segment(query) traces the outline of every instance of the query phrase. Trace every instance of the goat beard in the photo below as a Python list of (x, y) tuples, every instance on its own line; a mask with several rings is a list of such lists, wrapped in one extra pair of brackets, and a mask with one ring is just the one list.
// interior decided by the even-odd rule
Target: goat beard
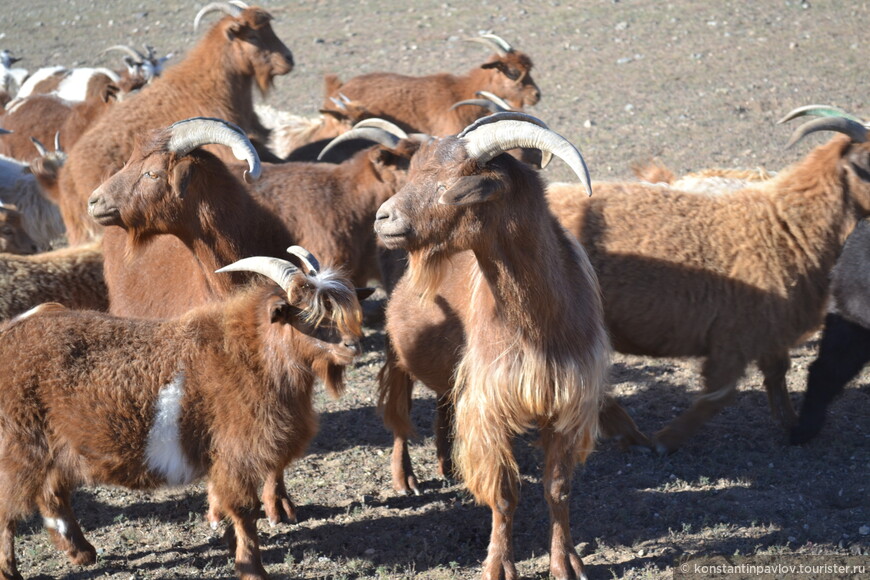
[(413, 253), (409, 255), (409, 267), (410, 285), (420, 296), (422, 302), (433, 300), (447, 273), (447, 268), (449, 264), (449, 258), (442, 253), (428, 252), (424, 253)]
[(267, 97), (274, 84), (274, 75), (268, 72), (262, 72), (258, 71), (255, 75), (257, 87), (262, 97)]
[(345, 389), (345, 384), (343, 378), (344, 367), (333, 364), (323, 361), (319, 362), (315, 362), (312, 366), (315, 375), (323, 381), (327, 391), (332, 398), (337, 399), (342, 395)]

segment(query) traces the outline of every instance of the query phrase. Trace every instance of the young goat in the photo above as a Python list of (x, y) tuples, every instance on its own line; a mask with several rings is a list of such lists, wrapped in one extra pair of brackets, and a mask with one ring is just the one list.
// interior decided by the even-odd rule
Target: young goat
[(382, 372), (382, 389), (390, 389), (390, 372), (408, 373), (439, 393), (451, 393), (445, 402), (455, 409), (455, 458), (459, 473), (474, 496), (492, 509), (492, 535), (482, 577), (516, 579), (511, 526), (518, 499), (519, 469), (510, 446), (512, 437), (530, 428), (539, 427), (546, 459), (544, 489), (551, 515), (551, 572), (557, 579), (581, 578), (584, 569), (570, 536), (568, 499), (573, 467), (592, 451), (599, 429), (598, 412), (603, 397), (610, 352), (595, 275), (582, 248), (558, 224), (547, 208), (542, 183), (534, 171), (501, 152), (520, 146), (550, 151), (567, 162), (586, 184), (589, 180), (581, 155), (572, 145), (528, 116), (509, 112), (481, 119), (458, 135), (424, 143), (412, 161), (406, 186), (380, 207), (374, 228), (388, 249), (406, 249), (410, 265), (388, 304), (387, 330), (395, 351), (394, 368)]
[(549, 189), (547, 198), (560, 221), (585, 247), (600, 279), (607, 325), (615, 348), (621, 352), (650, 356), (703, 357), (704, 391), (690, 408), (655, 435), (659, 453), (673, 452), (732, 399), (746, 367), (755, 360), (762, 372), (772, 415), (787, 430), (796, 419), (785, 382), (790, 362), (789, 350), (821, 326), (829, 293), (829, 275), (846, 239), (860, 218), (870, 213), (870, 148), (863, 125), (844, 118), (824, 118), (805, 124), (796, 131), (792, 142), (814, 131), (831, 130), (847, 133), (813, 150), (803, 161), (754, 186), (718, 195), (702, 195), (636, 183), (595, 183), (593, 197), (588, 199), (569, 188)]
[(0, 327), (0, 354), (5, 362), (0, 384), (3, 394), (0, 406), (0, 575), (5, 580), (19, 578), (14, 552), (15, 523), (38, 507), (53, 542), (77, 564), (93, 564), (97, 551), (84, 537), (70, 506), (70, 492), (83, 483), (104, 483), (139, 489), (185, 484), (207, 477), (211, 501), (233, 521), (226, 537), (235, 548), (235, 568), (241, 579), (265, 579), (256, 532), (257, 485), (272, 471), (301, 456), (318, 428), (312, 401), (315, 378), (321, 379), (333, 396), (341, 393), (343, 368), (359, 353), (361, 309), (349, 281), (330, 270), (318, 271), (315, 259), (299, 247), (289, 248), (295, 263), (273, 258), (247, 258), (222, 270), (249, 270), (266, 275), (278, 284), (252, 286), (231, 299), (197, 308), (176, 319), (149, 321), (117, 318), (93, 312), (75, 312), (44, 305)]
[(488, 34), (470, 40), (480, 42), (497, 52), (486, 63), (460, 76), (444, 73), (415, 77), (382, 72), (365, 74), (352, 78), (343, 84), (334, 81), (332, 91), (327, 93), (327, 108), (329, 97), (337, 97), (341, 93), (366, 108), (371, 115), (391, 121), (409, 133), (416, 132), (439, 136), (456, 134), (474, 120), (487, 113), (487, 108), (474, 106), (450, 109), (455, 102), (474, 98), (477, 91), (487, 91), (500, 97), (516, 110), (535, 105), (540, 100), (540, 91), (531, 76), (532, 62), (529, 56), (517, 50), (496, 35)]

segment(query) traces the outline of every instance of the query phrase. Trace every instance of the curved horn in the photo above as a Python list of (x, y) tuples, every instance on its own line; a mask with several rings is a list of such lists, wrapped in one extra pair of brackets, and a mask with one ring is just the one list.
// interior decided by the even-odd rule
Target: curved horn
[(146, 60), (146, 57), (133, 48), (129, 46), (125, 45), (114, 45), (105, 49), (98, 54), (102, 55), (112, 51), (116, 51), (125, 53), (135, 60), (140, 64)]
[(477, 91), (475, 94), (481, 99), (471, 99), (458, 102), (451, 106), (450, 111), (460, 106), (467, 105), (475, 105), (483, 107), (494, 113), (510, 111), (515, 109), (502, 98), (492, 93), (485, 91)]
[(499, 56), (503, 56), (514, 51), (513, 47), (505, 40), (494, 34), (483, 34), (479, 36), (467, 39), (468, 41), (481, 43), (493, 49)]
[(207, 13), (218, 11), (222, 12), (235, 18), (239, 16), (244, 9), (248, 7), (244, 2), (234, 1), (232, 2), (215, 2), (208, 4), (201, 9), (197, 14), (194, 21), (194, 30), (197, 31), (201, 20)]
[(458, 137), (465, 140), (465, 148), (469, 156), (484, 164), (505, 151), (519, 147), (537, 149), (545, 153), (549, 152), (566, 162), (585, 186), (588, 195), (591, 195), (591, 182), (586, 164), (580, 152), (571, 142), (548, 128), (545, 123), (530, 115), (515, 112), (495, 114), (480, 119), (461, 132)]
[(202, 117), (197, 117), (177, 122), (169, 127), (171, 137), (168, 144), (168, 149), (182, 156), (201, 146), (209, 144), (221, 144), (230, 147), (236, 159), (247, 161), (249, 168), (244, 174), (245, 181), (249, 183), (254, 180), (258, 179), (261, 173), (261, 164), (258, 154), (244, 132), (237, 126), (221, 119)]
[(267, 277), (279, 285), (286, 292), (290, 285), (290, 280), (299, 270), (295, 265), (288, 261), (277, 258), (257, 256), (242, 259), (215, 271), (217, 273), (245, 271), (257, 273)]
[(297, 245), (294, 245), (286, 249), (288, 253), (298, 258), (306, 269), (309, 276), (313, 276), (319, 273), (320, 269), (320, 265), (317, 259), (309, 251), (302, 247)]
[(833, 131), (843, 133), (849, 136), (853, 142), (861, 143), (866, 142), (868, 138), (866, 126), (847, 117), (822, 117), (803, 124), (794, 131), (786, 145), (787, 149), (799, 141), (805, 136), (818, 131)]
[(836, 107), (825, 105), (809, 105), (800, 107), (794, 109), (777, 121), (777, 124), (781, 124), (798, 117), (810, 115), (813, 116), (836, 117), (846, 118), (863, 125), (864, 121), (850, 114), (843, 110)]
[(63, 151), (60, 143), (60, 131), (57, 131), (54, 138), (54, 142), (55, 152), (61, 152)]
[(36, 138), (31, 136), (30, 139), (33, 144), (41, 157), (45, 157), (48, 153), (48, 151), (42, 143)]
[(365, 139), (385, 146), (391, 149), (395, 147), (400, 140), (408, 138), (408, 135), (400, 128), (391, 122), (377, 118), (371, 118), (356, 123), (353, 128), (332, 140), (320, 153), (316, 159), (322, 160), (328, 152), (336, 147), (341, 143), (354, 139)]

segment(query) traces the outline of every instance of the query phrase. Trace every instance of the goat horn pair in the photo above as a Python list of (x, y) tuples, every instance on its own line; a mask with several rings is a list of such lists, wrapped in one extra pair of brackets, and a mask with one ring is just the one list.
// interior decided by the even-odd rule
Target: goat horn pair
[(246, 3), (239, 0), (232, 0), (229, 2), (213, 2), (203, 7), (197, 14), (194, 21), (194, 30), (197, 31), (201, 19), (208, 13), (217, 11), (222, 12), (235, 18), (239, 16), (243, 10), (249, 7)]
[(495, 114), (478, 119), (456, 136), (465, 141), (465, 148), (469, 157), (475, 159), (483, 166), (499, 154), (514, 148), (523, 148), (538, 149), (544, 154), (552, 154), (565, 161), (583, 183), (588, 195), (591, 195), (591, 181), (588, 169), (580, 151), (568, 140), (548, 128), (544, 122), (528, 114), (516, 112), (507, 112)]
[(843, 133), (849, 136), (853, 142), (866, 142), (868, 138), (868, 126), (860, 119), (836, 107), (823, 105), (809, 105), (794, 109), (778, 121), (779, 125), (795, 118), (808, 115), (819, 116), (820, 118), (807, 122), (796, 129), (791, 136), (785, 148), (790, 147), (807, 135), (819, 131), (833, 131)]
[[(45, 146), (37, 139), (31, 136), (30, 139), (34, 145), (38, 152), (41, 157), (48, 156), (49, 152)], [(59, 130), (55, 135), (54, 142), (55, 152), (61, 153), (63, 152), (60, 145), (59, 136)]]
[(361, 121), (355, 124), (353, 128), (332, 140), (320, 153), (317, 158), (319, 161), (325, 158), (328, 152), (344, 142), (355, 139), (365, 139), (385, 146), (391, 149), (395, 147), (398, 142), (403, 139), (407, 139), (408, 135), (400, 128), (394, 124), (383, 119), (375, 118), (369, 118)]
[(467, 39), (469, 42), (477, 42), (488, 46), (494, 50), (500, 56), (505, 56), (509, 53), (515, 52), (514, 51), (513, 47), (505, 40), (494, 34), (483, 34), (479, 36)]
[[(215, 271), (219, 273), (237, 271), (244, 271), (257, 273), (267, 277), (279, 285), (285, 291), (289, 288), (292, 277), (300, 271), (299, 267), (289, 261), (272, 257), (257, 256), (243, 259)], [(309, 251), (302, 247), (294, 245), (288, 248), (287, 252), (296, 257), (307, 271), (307, 275), (312, 276), (318, 274), (320, 267), (318, 261)]]
[(133, 48), (127, 45), (113, 45), (113, 46), (106, 48), (98, 54), (102, 55), (112, 51), (116, 51), (125, 53), (135, 60), (139, 64), (143, 63), (147, 58), (139, 52)]
[(230, 147), (235, 157), (240, 160), (247, 161), (249, 168), (244, 174), (245, 181), (249, 183), (254, 180), (258, 179), (261, 173), (261, 165), (259, 157), (253, 146), (241, 128), (221, 119), (202, 117), (196, 117), (190, 119), (179, 121), (169, 127), (170, 139), (167, 146), (169, 150), (180, 156), (186, 155), (195, 149), (204, 145), (213, 144), (219, 144)]

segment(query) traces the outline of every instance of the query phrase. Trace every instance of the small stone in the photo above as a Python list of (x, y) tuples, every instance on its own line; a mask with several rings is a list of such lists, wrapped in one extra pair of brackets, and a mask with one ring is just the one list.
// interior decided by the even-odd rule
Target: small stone
[(864, 525), (859, 528), (859, 534), (863, 536), (865, 536), (870, 535), (870, 526), (866, 525)]

